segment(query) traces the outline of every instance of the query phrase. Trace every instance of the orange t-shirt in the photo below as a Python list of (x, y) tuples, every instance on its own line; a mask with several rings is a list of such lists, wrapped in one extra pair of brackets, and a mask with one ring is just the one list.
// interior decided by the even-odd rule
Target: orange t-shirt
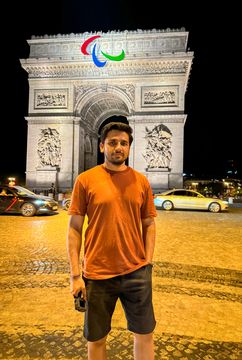
[(129, 167), (120, 172), (108, 170), (103, 165), (99, 165), (80, 174), (75, 181), (71, 202), (68, 212), (69, 215), (87, 215), (88, 219), (88, 226), (85, 233), (84, 256), (83, 266), (84, 276), (91, 279), (105, 279), (129, 273), (147, 264), (145, 257), (145, 249), (142, 237), (141, 223), (141, 219), (149, 217), (155, 217), (156, 213), (151, 188), (147, 178), (143, 175)]

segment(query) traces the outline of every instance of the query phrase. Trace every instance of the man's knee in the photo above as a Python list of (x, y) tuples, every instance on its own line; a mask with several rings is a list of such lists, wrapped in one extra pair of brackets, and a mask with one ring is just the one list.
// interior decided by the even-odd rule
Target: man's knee
[(149, 342), (153, 341), (153, 332), (146, 334), (140, 334), (134, 333), (134, 335), (135, 341), (140, 342), (138, 341), (145, 342)]
[(104, 337), (96, 341), (88, 341), (88, 346), (95, 347), (99, 347), (105, 345), (107, 336)]

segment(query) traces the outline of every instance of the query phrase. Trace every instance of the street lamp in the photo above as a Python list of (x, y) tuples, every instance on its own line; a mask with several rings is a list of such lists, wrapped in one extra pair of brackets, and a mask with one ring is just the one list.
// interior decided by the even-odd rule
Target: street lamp
[(16, 182), (16, 178), (14, 177), (8, 177), (9, 186), (14, 186)]

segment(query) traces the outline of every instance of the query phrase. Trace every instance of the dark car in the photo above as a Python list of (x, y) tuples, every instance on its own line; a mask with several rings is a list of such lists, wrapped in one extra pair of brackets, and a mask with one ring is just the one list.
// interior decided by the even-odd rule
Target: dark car
[(29, 217), (38, 214), (52, 213), (58, 211), (58, 202), (53, 199), (53, 198), (42, 195), (38, 195), (27, 189), (21, 186), (14, 186), (0, 185), (0, 213), (19, 213), (23, 215)]

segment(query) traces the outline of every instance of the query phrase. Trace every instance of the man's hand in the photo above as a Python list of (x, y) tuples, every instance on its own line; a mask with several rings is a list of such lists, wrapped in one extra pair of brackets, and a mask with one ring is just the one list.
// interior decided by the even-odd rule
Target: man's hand
[(76, 279), (71, 279), (70, 286), (70, 291), (73, 296), (77, 296), (80, 291), (81, 291), (83, 296), (84, 300), (86, 300), (86, 292), (85, 283), (84, 281), (81, 277)]

